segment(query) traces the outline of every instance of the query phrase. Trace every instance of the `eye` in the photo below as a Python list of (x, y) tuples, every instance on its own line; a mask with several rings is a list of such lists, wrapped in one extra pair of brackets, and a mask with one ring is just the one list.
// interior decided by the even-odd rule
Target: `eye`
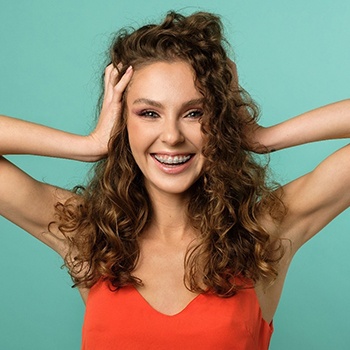
[(203, 116), (203, 111), (201, 110), (193, 110), (189, 112), (186, 116), (187, 117), (193, 119), (197, 119)]
[(151, 110), (144, 110), (138, 113), (138, 115), (142, 117), (149, 118), (153, 119), (159, 117), (158, 113), (155, 112)]

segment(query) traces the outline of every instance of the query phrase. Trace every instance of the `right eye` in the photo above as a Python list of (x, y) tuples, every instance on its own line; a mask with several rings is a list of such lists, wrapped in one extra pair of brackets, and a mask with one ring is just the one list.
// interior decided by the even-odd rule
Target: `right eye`
[(158, 113), (155, 112), (151, 110), (145, 110), (138, 113), (138, 115), (146, 118), (150, 118), (153, 119), (159, 117)]

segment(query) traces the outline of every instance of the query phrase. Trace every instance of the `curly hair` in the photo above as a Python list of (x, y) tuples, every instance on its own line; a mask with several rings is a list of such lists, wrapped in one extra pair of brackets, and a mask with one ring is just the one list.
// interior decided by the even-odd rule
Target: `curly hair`
[[(110, 57), (114, 66), (120, 70), (120, 78), (130, 64), (136, 70), (153, 62), (166, 61), (183, 61), (188, 63), (195, 72), (196, 86), (204, 98), (206, 112), (201, 121), (202, 132), (206, 135), (206, 142), (202, 151), (205, 158), (205, 167), (202, 175), (191, 188), (191, 198), (188, 205), (187, 214), (192, 226), (200, 232), (199, 244), (188, 250), (185, 259), (185, 272), (184, 281), (187, 288), (195, 292), (210, 290), (220, 296), (227, 297), (234, 295), (240, 287), (235, 281), (235, 277), (242, 276), (256, 283), (262, 277), (273, 280), (277, 275), (276, 265), (283, 254), (283, 248), (278, 239), (273, 239), (259, 223), (258, 216), (267, 212), (277, 221), (285, 211), (282, 201), (275, 191), (277, 185), (269, 182), (267, 164), (261, 164), (249, 150), (249, 141), (245, 131), (250, 124), (255, 123), (258, 117), (258, 109), (246, 92), (238, 86), (232, 65), (227, 55), (227, 44), (223, 36), (223, 28), (218, 16), (200, 11), (187, 17), (174, 12), (169, 12), (162, 23), (146, 25), (136, 30), (121, 30), (110, 48)], [(95, 165), (93, 177), (88, 186), (65, 203), (57, 203), (56, 210), (60, 229), (69, 239), (71, 248), (66, 258), (66, 263), (76, 285), (92, 286), (99, 278), (108, 278), (116, 289), (129, 284), (141, 285), (143, 281), (132, 275), (140, 255), (139, 238), (152, 218), (152, 205), (143, 181), (143, 176), (130, 151), (125, 114), (116, 125), (109, 143), (108, 157)]]

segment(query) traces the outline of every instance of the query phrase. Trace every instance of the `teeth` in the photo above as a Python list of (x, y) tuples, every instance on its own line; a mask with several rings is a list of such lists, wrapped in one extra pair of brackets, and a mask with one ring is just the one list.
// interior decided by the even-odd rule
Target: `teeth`
[(154, 155), (155, 158), (160, 162), (166, 164), (179, 164), (184, 163), (190, 159), (191, 157), (190, 155), (186, 156), (166, 156)]

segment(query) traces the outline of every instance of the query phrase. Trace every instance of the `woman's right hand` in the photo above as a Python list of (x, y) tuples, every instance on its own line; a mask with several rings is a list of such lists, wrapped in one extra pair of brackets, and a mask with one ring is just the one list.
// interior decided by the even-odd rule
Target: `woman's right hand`
[(105, 90), (103, 104), (99, 120), (95, 129), (89, 136), (83, 136), (74, 134), (34, 123), (5, 116), (0, 116), (0, 155), (19, 154), (28, 154), (71, 159), (80, 161), (93, 162), (103, 158), (107, 153), (108, 144), (112, 130), (117, 120), (120, 116), (122, 112), (122, 99), (123, 93), (131, 79), (133, 71), (131, 67), (127, 69), (125, 73), (117, 83), (119, 71), (111, 65), (106, 68), (105, 75)]
[(127, 71), (116, 85), (118, 74), (117, 70), (110, 65), (106, 70), (104, 99), (100, 119), (94, 132), (88, 136), (81, 136), (34, 123), (5, 116), (0, 116), (0, 215), (8, 219), (34, 236), (63, 256), (65, 256), (67, 249), (66, 241), (56, 225), (51, 225), (48, 232), (49, 223), (57, 221), (55, 206), (58, 202), (63, 203), (72, 196), (71, 192), (37, 181), (19, 169), (1, 155), (16, 154), (30, 154), (71, 159), (90, 162), (98, 160), (106, 154), (110, 134), (115, 123), (120, 116), (122, 95), (132, 76), (132, 68)]
[(129, 83), (132, 77), (133, 71), (131, 66), (127, 69), (123, 76), (118, 80), (120, 72), (111, 64), (105, 69), (104, 87), (105, 87), (102, 107), (98, 122), (95, 129), (88, 137), (92, 143), (95, 154), (94, 155), (98, 158), (102, 158), (107, 155), (109, 141), (114, 127), (121, 115), (122, 111), (122, 100), (123, 94)]

